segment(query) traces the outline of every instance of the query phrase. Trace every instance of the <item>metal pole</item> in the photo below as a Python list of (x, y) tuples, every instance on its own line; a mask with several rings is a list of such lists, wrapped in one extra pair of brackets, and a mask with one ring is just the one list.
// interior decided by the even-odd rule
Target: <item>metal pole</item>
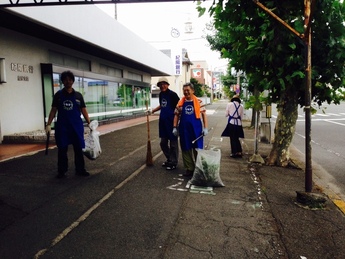
[[(306, 137), (305, 142), (305, 146), (306, 150), (305, 151), (306, 155), (305, 160), (306, 158), (305, 169), (305, 192), (312, 192), (312, 171), (311, 148), (311, 30), (310, 28), (306, 38), (306, 46), (307, 50), (306, 65), (306, 80), (305, 111), (305, 135)], [(310, 5), (310, 1), (308, 1)]]
[(255, 135), (254, 150), (254, 154), (257, 155), (258, 153), (258, 146), (259, 130), (259, 125), (260, 111), (257, 110), (256, 112), (255, 121)]

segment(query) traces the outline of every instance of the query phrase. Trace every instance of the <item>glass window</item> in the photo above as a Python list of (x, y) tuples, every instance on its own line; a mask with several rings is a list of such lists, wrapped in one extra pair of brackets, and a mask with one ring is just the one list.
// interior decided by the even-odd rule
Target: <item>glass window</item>
[[(150, 87), (137, 86), (113, 81), (109, 81), (86, 77), (82, 77), (75, 75), (75, 81), (73, 85), (74, 89), (83, 95), (89, 115), (91, 119), (104, 120), (114, 118), (120, 116), (125, 116), (134, 114), (146, 110), (146, 101), (150, 102)], [(54, 93), (63, 88), (63, 84), (60, 80), (60, 74), (54, 72), (53, 75)]]

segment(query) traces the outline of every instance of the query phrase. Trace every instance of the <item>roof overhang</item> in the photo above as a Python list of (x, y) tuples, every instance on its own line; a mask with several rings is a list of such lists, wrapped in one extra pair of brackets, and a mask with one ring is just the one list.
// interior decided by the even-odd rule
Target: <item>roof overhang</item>
[[(44, 12), (38, 7), (24, 8), (0, 8), (0, 26), (5, 28), (56, 44), (103, 59), (140, 71), (150, 74), (152, 76), (167, 76), (173, 74), (173, 64), (171, 59), (130, 31), (110, 17), (106, 17), (100, 9), (94, 6), (87, 6), (81, 7), (73, 6), (65, 7), (55, 7), (56, 8), (64, 8), (73, 13), (74, 20), (67, 24), (63, 28), (63, 24), (69, 15), (59, 10), (53, 10), (54, 7), (45, 7)], [(87, 17), (87, 12), (71, 10), (77, 8), (81, 8), (93, 11), (100, 12), (98, 22)], [(50, 16), (49, 12), (57, 16), (59, 20)], [(102, 25), (98, 30), (92, 26), (96, 26)], [(103, 39), (109, 37), (108, 41)], [(123, 44), (128, 40), (128, 44)], [(76, 17), (79, 13), (80, 17)], [(168, 63), (170, 65), (163, 65)]]
[(89, 1), (83, 0), (85, 1), (77, 0), (63, 0), (65, 1), (57, 0), (40, 0), (42, 1), (31, 0), (31, 2), (26, 0), (18, 0), (14, 1), (10, 0), (0, 0), (0, 8), (3, 7), (19, 7), (38, 6), (42, 6), (65, 5), (82, 5), (105, 4), (119, 4), (128, 3), (126, 4), (133, 3), (147, 3), (170, 2), (182, 2), (191, 1), (195, 2), (195, 0), (166, 0), (168, 1), (160, 0), (93, 0)]

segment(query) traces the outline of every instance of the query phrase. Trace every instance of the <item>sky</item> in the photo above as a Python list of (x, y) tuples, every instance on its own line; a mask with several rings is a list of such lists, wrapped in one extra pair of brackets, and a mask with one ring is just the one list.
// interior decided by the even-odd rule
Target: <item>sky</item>
[[(206, 32), (206, 25), (211, 19), (208, 13), (198, 19), (198, 13), (196, 9), (196, 3), (192, 1), (187, 1), (183, 2), (148, 3), (118, 4), (109, 4), (96, 5), (113, 18), (117, 17), (117, 21), (146, 41), (158, 49), (175, 49), (186, 48), (190, 61), (199, 61), (206, 60), (210, 70), (226, 70), (227, 60), (221, 59), (219, 53), (211, 50), (205, 38)], [(178, 30), (181, 36), (174, 38), (171, 34), (172, 29)], [(192, 24), (192, 33), (185, 33), (187, 24)], [(202, 2), (202, 6), (207, 7), (210, 3), (206, 2)]]

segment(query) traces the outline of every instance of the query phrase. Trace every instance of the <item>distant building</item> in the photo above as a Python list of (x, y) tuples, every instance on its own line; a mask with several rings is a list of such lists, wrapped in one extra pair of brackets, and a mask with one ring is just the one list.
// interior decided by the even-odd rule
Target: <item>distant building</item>
[[(181, 53), (173, 53), (173, 51), (169, 49), (161, 50), (164, 54), (171, 58), (174, 62), (175, 67), (174, 68), (174, 75), (170, 76), (166, 76), (170, 84), (169, 88), (177, 93), (181, 98), (183, 95), (182, 88), (183, 84), (190, 81), (191, 76), (190, 72), (190, 68), (193, 63), (189, 60), (187, 49), (182, 48)], [(158, 81), (159, 77), (152, 77), (151, 81), (152, 97), (152, 107), (155, 107), (159, 105), (158, 97), (160, 90), (156, 85)], [(175, 58), (181, 54), (182, 59), (180, 60), (180, 64), (176, 62), (178, 58)]]

